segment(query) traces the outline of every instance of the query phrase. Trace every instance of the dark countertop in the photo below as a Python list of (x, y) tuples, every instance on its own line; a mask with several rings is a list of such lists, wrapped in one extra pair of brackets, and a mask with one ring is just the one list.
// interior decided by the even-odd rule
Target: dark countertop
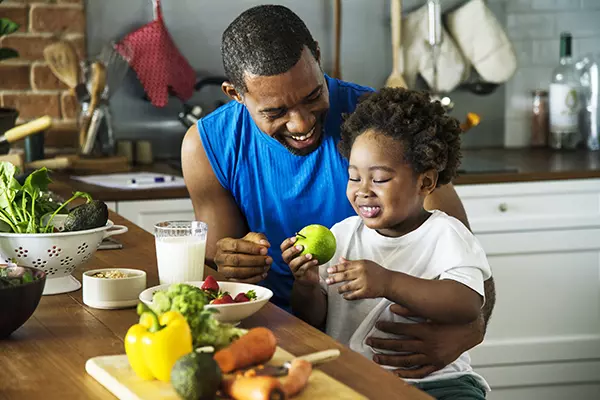
[[(600, 152), (590, 152), (582, 150), (572, 151), (553, 151), (549, 149), (498, 149), (481, 149), (463, 150), (463, 172), (453, 181), (457, 185), (554, 180), (600, 178)], [(89, 192), (93, 198), (105, 201), (127, 201), (189, 198), (187, 188), (139, 190), (124, 190), (107, 188), (87, 184), (70, 179), (68, 175), (56, 174), (52, 176), (54, 181), (50, 189), (67, 199), (75, 190)], [(181, 176), (181, 170), (165, 164), (157, 164), (153, 166), (138, 168), (136, 170), (166, 173)]]
[[(454, 181), (455, 185), (535, 181), (577, 179), (600, 178), (600, 152), (590, 152), (585, 150), (567, 151), (554, 151), (550, 149), (499, 149), (483, 149), (463, 150), (463, 165), (471, 167), (467, 173), (460, 174)], [(480, 171), (476, 169), (481, 165)]]

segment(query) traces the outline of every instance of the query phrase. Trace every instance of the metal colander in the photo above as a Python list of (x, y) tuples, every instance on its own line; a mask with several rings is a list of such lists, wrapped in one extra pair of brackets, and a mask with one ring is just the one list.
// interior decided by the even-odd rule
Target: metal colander
[(19, 265), (38, 268), (46, 272), (47, 278), (43, 294), (47, 295), (71, 292), (79, 289), (82, 285), (70, 274), (79, 266), (89, 260), (96, 251), (103, 239), (127, 232), (128, 227), (120, 225), (115, 225), (109, 219), (105, 226), (98, 228), (73, 232), (63, 232), (63, 227), (66, 215), (57, 215), (53, 221), (53, 225), (60, 231), (54, 233), (36, 234), (0, 233), (0, 262), (13, 262)]

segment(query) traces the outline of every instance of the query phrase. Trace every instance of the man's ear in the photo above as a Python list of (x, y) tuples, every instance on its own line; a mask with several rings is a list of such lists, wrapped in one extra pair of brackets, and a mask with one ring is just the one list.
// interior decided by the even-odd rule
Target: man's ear
[(420, 174), (418, 181), (419, 190), (423, 196), (427, 196), (434, 191), (437, 185), (438, 176), (438, 172), (434, 169), (430, 169)]
[(224, 94), (233, 100), (234, 100), (240, 103), (243, 103), (243, 99), (240, 93), (237, 91), (232, 83), (228, 81), (224, 81), (226, 82), (223, 82), (221, 88)]
[(318, 41), (315, 41), (316, 47), (316, 60), (319, 65), (321, 60), (320, 47)]

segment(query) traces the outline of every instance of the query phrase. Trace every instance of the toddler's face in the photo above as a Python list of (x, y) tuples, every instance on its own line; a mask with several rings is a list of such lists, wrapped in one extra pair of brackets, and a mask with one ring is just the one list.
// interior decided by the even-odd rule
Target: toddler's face
[(349, 180), (347, 188), (347, 196), (355, 210), (369, 228), (378, 230), (382, 235), (391, 236), (400, 236), (415, 228), (410, 226), (414, 220), (420, 216), (423, 210), (424, 193), (421, 180), (408, 163), (404, 161), (403, 143), (371, 130), (359, 135), (352, 147), (349, 162)]

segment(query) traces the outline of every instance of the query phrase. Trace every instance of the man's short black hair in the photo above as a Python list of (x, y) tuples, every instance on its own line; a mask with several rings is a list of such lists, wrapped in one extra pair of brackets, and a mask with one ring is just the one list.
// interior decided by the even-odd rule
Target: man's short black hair
[(409, 163), (417, 175), (431, 169), (438, 170), (438, 177), (437, 186), (448, 184), (455, 176), (461, 160), (460, 139), (462, 131), (457, 120), (446, 113), (439, 101), (431, 102), (428, 93), (398, 88), (383, 88), (378, 92), (372, 93), (362, 96), (354, 113), (346, 116), (342, 128), (342, 138), (338, 146), (342, 154), (348, 158), (353, 144), (358, 136), (371, 129), (376, 132), (400, 141), (404, 148), (404, 161)]
[(309, 49), (315, 58), (317, 58), (317, 44), (305, 24), (296, 14), (286, 7), (278, 5), (261, 5), (246, 10), (233, 21), (224, 32), (222, 38), (221, 52), (226, 76), (236, 89), (245, 92), (247, 88), (243, 77), (246, 72), (260, 76), (271, 76), (284, 73), (291, 69), (300, 59), (305, 45)]

